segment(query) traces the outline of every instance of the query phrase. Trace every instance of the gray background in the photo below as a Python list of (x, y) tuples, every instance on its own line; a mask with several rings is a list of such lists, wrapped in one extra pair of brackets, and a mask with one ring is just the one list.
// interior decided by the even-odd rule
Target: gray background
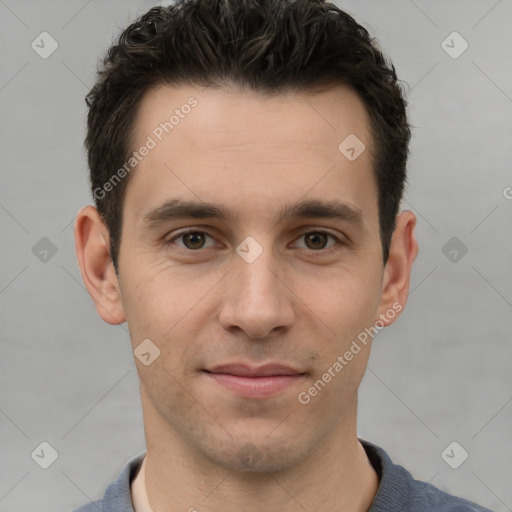
[[(405, 209), (412, 209), (418, 217), (419, 255), (414, 267), (408, 305), (400, 320), (377, 337), (360, 395), (359, 435), (384, 447), (392, 457), (419, 478), (500, 512), (512, 509), (512, 378), (510, 373), (512, 318), (512, 185), (512, 1), (401, 1), (354, 0), (337, 2), (374, 33), (402, 79), (409, 84), (410, 121), (414, 126)], [(0, 512), (68, 510), (100, 496), (130, 458), (145, 448), (137, 377), (125, 324), (114, 328), (102, 322), (83, 286), (74, 255), (73, 220), (79, 207), (90, 202), (83, 145), (86, 108), (83, 98), (93, 83), (97, 62), (121, 28), (153, 5), (144, 1), (30, 1), (0, 0), (1, 38), (0, 114), (2, 119), (0, 210), (2, 258), (0, 269), (0, 308), (2, 319), (0, 389)], [(449, 467), (440, 454), (454, 440), (470, 454), (458, 470)], [(58, 452), (58, 459), (47, 469), (40, 468), (30, 455), (45, 440)], [(43, 30), (49, 32), (60, 47), (44, 60), (30, 46)], [(470, 45), (457, 59), (447, 54), (441, 43), (456, 30)], [(58, 250), (43, 257), (33, 246), (46, 236)], [(447, 39), (454, 52), (461, 49), (461, 39)], [(469, 251), (460, 259), (462, 242)], [(454, 236), (455, 246), (443, 247)], [(461, 456), (458, 447), (451, 459)]]

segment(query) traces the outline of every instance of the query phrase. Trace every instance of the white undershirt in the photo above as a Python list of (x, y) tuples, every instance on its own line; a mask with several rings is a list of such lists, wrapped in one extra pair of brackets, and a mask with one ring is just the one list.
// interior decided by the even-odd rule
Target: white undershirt
[(137, 474), (133, 480), (131, 484), (131, 492), (132, 500), (135, 512), (153, 512), (150, 506), (147, 493), (145, 481), (145, 463), (146, 457), (144, 457), (140, 468)]

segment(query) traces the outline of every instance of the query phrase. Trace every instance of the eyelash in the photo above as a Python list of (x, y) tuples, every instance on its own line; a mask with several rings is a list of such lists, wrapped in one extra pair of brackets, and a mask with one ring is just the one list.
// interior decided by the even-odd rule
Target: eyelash
[[(302, 233), (297, 240), (302, 237), (309, 234), (323, 234), (333, 239), (337, 243), (329, 248), (316, 250), (310, 249), (302, 249), (308, 251), (315, 256), (322, 256), (329, 255), (339, 250), (341, 245), (345, 245), (342, 240), (330, 232), (319, 230), (311, 230)], [(186, 231), (182, 231), (176, 234), (171, 238), (164, 241), (164, 245), (167, 246), (173, 245), (176, 240), (185, 235), (190, 234), (200, 234), (205, 235), (213, 239), (214, 237), (206, 232), (199, 230), (187, 229)], [(212, 247), (204, 249), (202, 248), (194, 250), (177, 246), (179, 250), (191, 253), (198, 253), (204, 250), (210, 249)]]

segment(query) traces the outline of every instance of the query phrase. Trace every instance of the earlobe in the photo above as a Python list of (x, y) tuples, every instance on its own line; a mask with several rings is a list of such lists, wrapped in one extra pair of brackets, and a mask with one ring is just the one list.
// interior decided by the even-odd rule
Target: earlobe
[(76, 218), (74, 231), (75, 235), (75, 247), (78, 261), (84, 283), (94, 303), (99, 314), (104, 321), (113, 325), (118, 325), (126, 320), (122, 306), (118, 279), (110, 256), (108, 231), (96, 208), (92, 206), (86, 206), (79, 211)]
[(414, 231), (416, 224), (416, 217), (412, 211), (403, 211), (397, 216), (396, 227), (391, 242), (388, 261), (386, 263), (384, 270), (381, 304), (379, 309), (380, 319), (387, 325), (391, 325), (398, 317), (397, 312), (401, 312), (405, 307), (409, 291), (411, 272), (413, 263), (416, 258), (418, 251), (418, 246)]

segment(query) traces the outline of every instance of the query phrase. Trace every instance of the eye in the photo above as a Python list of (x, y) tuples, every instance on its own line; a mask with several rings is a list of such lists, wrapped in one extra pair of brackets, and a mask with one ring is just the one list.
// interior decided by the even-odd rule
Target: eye
[[(188, 230), (179, 232), (164, 242), (166, 246), (176, 245), (181, 249), (188, 251), (198, 251), (202, 249), (207, 249), (216, 246), (214, 238), (203, 231), (195, 230), (189, 228)], [(318, 253), (323, 254), (337, 250), (341, 240), (331, 233), (319, 230), (320, 231), (312, 231), (302, 234), (298, 240), (305, 240), (302, 244), (296, 242), (296, 247)], [(329, 246), (329, 238), (332, 242)], [(210, 240), (209, 246), (208, 239)]]
[[(322, 251), (328, 251), (334, 248), (340, 241), (337, 237), (330, 233), (322, 231), (313, 231), (302, 234), (299, 240), (304, 239), (305, 243), (305, 247), (299, 247), (302, 248), (309, 249), (317, 252)], [(334, 239), (334, 243), (327, 247), (328, 240), (330, 237), (333, 241)]]
[[(205, 246), (206, 240), (209, 239), (214, 240), (211, 236), (201, 231), (194, 231), (190, 229), (186, 231), (179, 233), (170, 239), (166, 241), (167, 246), (175, 243), (181, 248), (194, 251), (195, 250), (204, 249), (209, 247), (213, 247), (216, 243), (213, 243), (209, 246)], [(175, 242), (178, 240), (182, 240), (182, 244)]]

